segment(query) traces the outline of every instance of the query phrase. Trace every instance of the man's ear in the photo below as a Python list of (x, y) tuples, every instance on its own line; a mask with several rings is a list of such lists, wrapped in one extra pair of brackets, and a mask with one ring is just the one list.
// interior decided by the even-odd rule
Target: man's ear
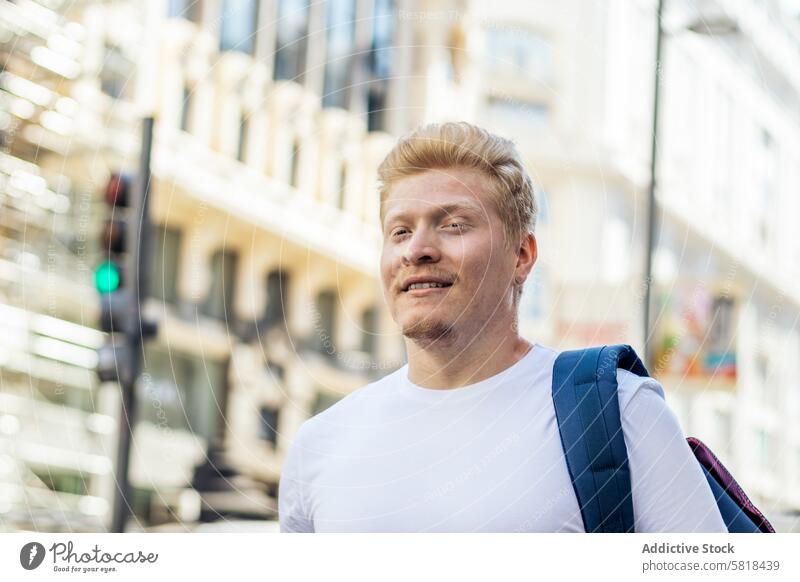
[(525, 282), (531, 271), (538, 257), (538, 248), (537, 241), (533, 233), (527, 233), (523, 238), (517, 252), (517, 263), (515, 269), (515, 282), (521, 284)]

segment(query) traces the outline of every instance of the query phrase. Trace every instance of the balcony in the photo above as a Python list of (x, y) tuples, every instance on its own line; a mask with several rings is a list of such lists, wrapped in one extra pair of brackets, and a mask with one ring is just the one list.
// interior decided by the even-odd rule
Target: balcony
[(371, 276), (376, 274), (380, 245), (379, 227), (357, 221), (351, 214), (303, 195), (287, 184), (243, 165), (234, 159), (205, 147), (190, 135), (161, 126), (158, 132), (158, 138), (154, 154), (153, 171), (165, 194), (176, 188), (188, 195), (244, 222), (277, 234), (287, 241), (320, 254)]

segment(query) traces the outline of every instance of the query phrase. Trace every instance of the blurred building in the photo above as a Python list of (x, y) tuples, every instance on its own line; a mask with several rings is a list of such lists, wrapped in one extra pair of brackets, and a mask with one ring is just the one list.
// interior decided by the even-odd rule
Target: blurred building
[(43, 4), (6, 2), (0, 5), (0, 131), (0, 387), (0, 529), (26, 528), (47, 531), (101, 530), (108, 512), (114, 462), (109, 453), (113, 446), (115, 405), (95, 389), (94, 368), (102, 335), (94, 329), (95, 297), (90, 282), (95, 250), (91, 242), (97, 172), (93, 171), (92, 157), (96, 152), (95, 136), (74, 131), (88, 116), (80, 104), (81, 84), (86, 73), (84, 27), (63, 18)]
[[(0, 328), (0, 486), (12, 493), (0, 513), (7, 526), (50, 529), (107, 524), (118, 406), (114, 384), (98, 385), (93, 375), (97, 300), (90, 281), (97, 258), (98, 197), (111, 171), (136, 170), (140, 116), (156, 114), (151, 211), (156, 223), (150, 313), (160, 321), (159, 338), (147, 347), (132, 454), (135, 515), (141, 526), (224, 517), (273, 518), (281, 461), (300, 423), (355, 388), (403, 364), (402, 342), (384, 308), (377, 278), (379, 245), (375, 169), (397, 135), (424, 121), (467, 118), (516, 139), (538, 184), (540, 258), (522, 300), (523, 330), (530, 339), (556, 347), (625, 342), (640, 348), (655, 24), (654, 0), (586, 2), (431, 0), (166, 0), (59, 3), (44, 1), (1, 5), (3, 163)], [(797, 21), (771, 2), (684, 2), (667, 0), (658, 196), (663, 209), (656, 257), (658, 373), (687, 432), (707, 440), (771, 516), (800, 510), (800, 339), (798, 335), (800, 240), (790, 222), (798, 213), (800, 147)]]
[[(92, 373), (102, 335), (94, 331), (98, 302), (90, 280), (98, 262), (99, 196), (111, 172), (136, 170), (140, 117), (147, 112), (157, 116), (151, 209), (155, 224), (152, 299), (145, 308), (160, 322), (159, 339), (146, 347), (144, 372), (137, 388), (137, 416), (130, 473), (136, 522), (143, 527), (173, 520), (212, 519), (216, 516), (273, 518), (281, 460), (300, 423), (362, 384), (403, 364), (403, 346), (383, 310), (376, 276), (380, 238), (373, 187), (376, 166), (392, 143), (388, 135), (389, 78), (399, 63), (390, 53), (397, 30), (391, 1), (310, 3), (302, 2), (34, 2), (3, 5), (4, 49), (9, 64), (3, 74), (5, 161), (3, 203), (19, 206), (17, 222), (5, 237), (4, 341), (3, 378), (3, 473), (13, 494), (0, 510), (7, 528), (74, 529), (72, 514), (58, 524), (27, 519), (33, 486), (51, 495), (42, 506), (44, 515), (59, 514), (69, 494), (97, 520), (88, 529), (108, 522), (113, 482), (113, 453), (119, 403), (114, 384), (98, 385)], [(44, 358), (51, 385), (40, 382), (30, 364)], [(59, 362), (59, 347), (81, 365), (76, 372)], [(26, 451), (47, 449), (49, 456), (34, 457)], [(77, 457), (67, 468), (61, 458)]]

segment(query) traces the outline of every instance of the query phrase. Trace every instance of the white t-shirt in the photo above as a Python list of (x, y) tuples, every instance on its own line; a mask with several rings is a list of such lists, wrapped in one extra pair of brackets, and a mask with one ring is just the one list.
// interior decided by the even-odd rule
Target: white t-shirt
[[(279, 490), (279, 518), (282, 532), (584, 532), (583, 524), (562, 449), (551, 392), (552, 368), (558, 352), (537, 344), (522, 359), (499, 374), (477, 383), (454, 389), (428, 389), (409, 382), (407, 366), (356, 391), (303, 424), (285, 460)], [(620, 369), (617, 376), (622, 425), (628, 451), (636, 532), (727, 532), (701, 469), (685, 441), (677, 419), (665, 403), (663, 390), (657, 382)]]

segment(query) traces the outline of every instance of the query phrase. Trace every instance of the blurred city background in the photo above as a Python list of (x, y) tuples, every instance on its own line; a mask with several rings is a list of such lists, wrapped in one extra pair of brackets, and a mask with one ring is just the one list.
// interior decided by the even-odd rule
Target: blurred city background
[[(274, 528), (281, 462), (300, 424), (351, 391), (405, 364), (404, 345), (385, 308), (377, 276), (380, 241), (375, 169), (396, 138), (422, 122), (464, 119), (515, 139), (534, 178), (541, 211), (537, 228), (540, 257), (521, 299), (521, 328), (527, 339), (559, 349), (626, 342), (645, 353), (644, 306), (651, 304), (648, 368), (662, 383), (686, 433), (707, 442), (781, 532), (800, 529), (800, 2), (772, 0), (664, 0), (660, 34), (656, 0), (327, 0), (1, 0), (0, 13), (0, 530), (103, 531), (111, 527), (122, 391), (117, 383), (97, 379), (108, 334), (102, 332), (98, 267), (108, 266), (101, 240), (110, 211), (103, 195), (138, 172), (144, 116), (155, 117), (149, 202), (152, 260), (143, 311), (158, 324), (158, 334), (144, 344), (130, 451), (131, 512), (126, 531)], [(653, 245), (648, 242), (654, 110), (658, 120)]]

